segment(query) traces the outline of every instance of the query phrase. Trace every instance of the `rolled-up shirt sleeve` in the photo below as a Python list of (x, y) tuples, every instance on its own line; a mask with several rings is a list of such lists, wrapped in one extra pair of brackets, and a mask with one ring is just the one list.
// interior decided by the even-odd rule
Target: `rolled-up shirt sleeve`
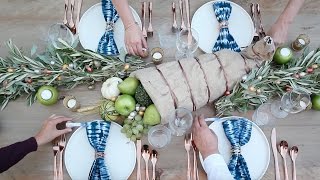
[(220, 154), (213, 154), (209, 156), (204, 160), (204, 169), (207, 174), (207, 176), (208, 180), (233, 180), (233, 178), (228, 168), (226, 163), (223, 158)]

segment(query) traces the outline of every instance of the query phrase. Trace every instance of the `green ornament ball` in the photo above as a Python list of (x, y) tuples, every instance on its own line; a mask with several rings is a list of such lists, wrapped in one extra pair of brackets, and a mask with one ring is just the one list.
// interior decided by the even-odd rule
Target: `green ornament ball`
[(274, 62), (280, 65), (288, 63), (292, 58), (293, 54), (291, 49), (287, 47), (278, 47), (276, 51), (273, 58)]

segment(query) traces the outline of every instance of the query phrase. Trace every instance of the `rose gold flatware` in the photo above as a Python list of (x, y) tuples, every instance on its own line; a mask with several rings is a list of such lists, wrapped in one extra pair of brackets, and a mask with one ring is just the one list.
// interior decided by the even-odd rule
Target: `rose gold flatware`
[(146, 22), (145, 24), (146, 18), (146, 5), (147, 7), (146, 2), (143, 2), (142, 5), (142, 14), (143, 20), (142, 27), (143, 25), (142, 29), (142, 33), (143, 37), (147, 40), (147, 36), (146, 25), (145, 26)]
[(69, 27), (72, 33), (75, 34), (76, 32), (76, 27), (73, 19), (74, 9), (75, 4), (75, 0), (71, 0), (70, 3), (70, 10), (71, 10), (70, 14), (70, 18)]
[(179, 6), (181, 19), (181, 23), (180, 30), (184, 30), (183, 31), (187, 30), (186, 26), (185, 25), (184, 19), (183, 8), (183, 0), (179, 0)]
[(136, 145), (138, 146), (136, 147), (137, 149), (136, 153), (137, 151), (137, 180), (141, 180), (141, 149), (142, 143), (141, 145), (141, 140), (137, 140)]
[(185, 149), (187, 153), (187, 180), (191, 180), (191, 172), (190, 161), (190, 157), (191, 141), (191, 136), (192, 135), (189, 134), (185, 135)]
[(186, 14), (187, 18), (187, 22), (188, 36), (187, 35), (188, 41), (187, 40), (189, 46), (190, 44), (191, 46), (192, 38), (191, 24), (190, 19), (190, 2), (189, 0), (185, 0)]
[(54, 171), (53, 169), (54, 173), (54, 178), (52, 179), (57, 180), (58, 175), (57, 168), (57, 157), (59, 150), (58, 142), (56, 138), (52, 143), (53, 143), (53, 147), (51, 148), (53, 148), (54, 160)]
[(148, 36), (153, 37), (153, 33), (152, 20), (152, 2), (149, 2), (148, 10), (149, 14), (148, 12), (149, 16), (149, 25), (147, 30), (147, 34)]
[(144, 179), (149, 180), (149, 175), (148, 166), (148, 162), (150, 158), (150, 154), (149, 147), (148, 145), (143, 145), (142, 150), (142, 156), (145, 162), (145, 176), (146, 178)]
[(152, 168), (152, 180), (155, 180), (156, 178), (155, 172), (156, 168), (156, 165), (158, 157), (158, 152), (156, 150), (152, 150), (151, 156)]
[(77, 5), (76, 21), (76, 33), (79, 33), (77, 32), (79, 27), (78, 27), (80, 19), (82, 4), (83, 0), (78, 0), (77, 3), (78, 7)]
[(59, 146), (59, 163), (58, 176), (58, 180), (63, 180), (64, 175), (63, 174), (63, 155), (66, 144), (66, 139), (65, 135), (66, 134), (62, 135), (60, 140), (58, 144)]
[(259, 35), (260, 39), (264, 38), (266, 35), (266, 34), (263, 27), (262, 22), (261, 12), (260, 10), (260, 6), (257, 2), (256, 7), (256, 9), (259, 22)]
[(287, 169), (286, 156), (288, 152), (288, 145), (287, 141), (282, 140), (279, 145), (279, 151), (283, 159), (284, 166), (284, 170), (285, 180), (288, 180), (288, 173)]
[(296, 160), (298, 153), (298, 148), (297, 146), (293, 146), (290, 150), (290, 155), (293, 165), (293, 169), (292, 176), (293, 180), (296, 180)]
[(67, 14), (68, 12), (69, 0), (65, 0), (64, 9), (64, 15), (63, 24), (68, 27), (68, 19)]
[(277, 152), (278, 153), (277, 149), (276, 130), (277, 129), (273, 128), (271, 134), (271, 142), (273, 153), (274, 159), (275, 175), (275, 180), (280, 180), (280, 175), (278, 161), (278, 156)]
[(257, 24), (256, 15), (256, 11), (255, 4), (253, 3), (251, 3), (250, 6), (251, 13), (250, 14), (254, 25), (254, 29), (255, 33), (254, 31), (253, 43), (257, 42), (258, 40), (259, 42), (260, 37), (259, 39)]
[(172, 2), (172, 6), (173, 18), (172, 31), (173, 33), (177, 32), (178, 28), (177, 22), (176, 19), (176, 7), (175, 2)]
[(197, 158), (198, 151), (196, 146), (193, 140), (193, 134), (191, 134), (191, 140), (192, 138), (191, 142), (193, 151), (193, 179), (195, 180), (199, 180), (199, 175), (198, 171)]

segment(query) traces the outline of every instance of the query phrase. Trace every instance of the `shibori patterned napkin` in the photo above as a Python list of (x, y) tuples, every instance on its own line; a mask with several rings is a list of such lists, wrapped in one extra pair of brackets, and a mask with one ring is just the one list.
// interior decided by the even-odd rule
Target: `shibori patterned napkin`
[(119, 53), (117, 46), (114, 39), (114, 25), (119, 18), (119, 16), (114, 6), (113, 5), (111, 0), (102, 0), (102, 10), (106, 23), (106, 31), (102, 37), (101, 38), (98, 45), (97, 52), (106, 55), (118, 55)]
[(88, 140), (90, 144), (95, 150), (95, 159), (91, 168), (88, 180), (110, 180), (111, 178), (107, 168), (105, 164), (104, 155), (105, 150), (111, 124), (110, 122), (102, 121), (95, 121), (91, 122), (86, 123), (86, 129)]
[(252, 127), (252, 123), (242, 118), (237, 118), (225, 121), (222, 123), (225, 134), (229, 141), (230, 141), (232, 154), (230, 161), (228, 165), (229, 170), (233, 176), (235, 180), (249, 180), (251, 179), (248, 167), (246, 162), (244, 158), (241, 153), (241, 146), (242, 146), (249, 142), (249, 141), (251, 137)]
[(214, 12), (218, 21), (220, 25), (220, 31), (216, 42), (212, 50), (213, 53), (222, 49), (228, 49), (232, 50), (236, 52), (240, 52), (241, 51), (238, 45), (231, 34), (230, 34), (228, 26), (228, 21), (230, 17), (232, 11), (232, 7), (230, 3), (226, 1), (216, 1), (218, 2), (214, 2), (213, 5)]

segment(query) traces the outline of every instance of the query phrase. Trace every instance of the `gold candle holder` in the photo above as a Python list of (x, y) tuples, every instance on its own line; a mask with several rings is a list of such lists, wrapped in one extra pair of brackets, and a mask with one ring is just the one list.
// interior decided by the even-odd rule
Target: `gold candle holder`
[(161, 64), (163, 60), (163, 57), (164, 53), (163, 49), (162, 49), (158, 47), (154, 48), (151, 50), (151, 52), (152, 60), (155, 65)]
[(63, 101), (63, 105), (68, 109), (74, 112), (78, 110), (77, 109), (81, 108), (80, 107), (80, 104), (79, 103), (74, 96), (66, 96)]
[(305, 48), (310, 42), (310, 38), (305, 34), (301, 34), (295, 39), (297, 40), (293, 41), (291, 45), (293, 50), (295, 51), (299, 51)]

